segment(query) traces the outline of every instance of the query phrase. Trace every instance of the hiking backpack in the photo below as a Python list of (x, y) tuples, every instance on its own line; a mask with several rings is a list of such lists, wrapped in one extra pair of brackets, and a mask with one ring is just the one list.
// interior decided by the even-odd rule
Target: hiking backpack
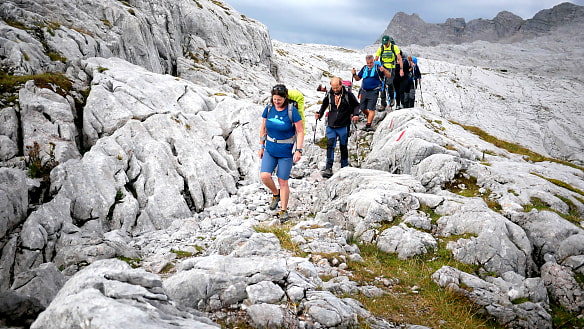
[[(394, 43), (391, 43), (390, 49), (393, 54), (394, 54), (394, 58), (391, 64), (395, 63), (397, 59), (397, 54), (394, 49)], [(379, 56), (379, 59), (383, 66), (384, 63), (383, 60), (383, 53), (387, 51), (383, 45), (382, 43), (381, 48), (381, 52)]]
[[(297, 108), (300, 115), (302, 119), (303, 128), (305, 133), (306, 133), (305, 117), (304, 110), (304, 96), (301, 92), (297, 90), (291, 89), (292, 90), (288, 90), (288, 95), (289, 105), (291, 101), (296, 108)], [(290, 107), (289, 109), (289, 116), (291, 122), (292, 120), (292, 112)]]
[[(345, 85), (342, 86), (344, 92), (343, 93), (343, 98), (347, 104), (350, 104), (348, 93), (351, 92), (349, 88)], [(329, 110), (330, 112), (332, 108), (332, 104), (334, 104), (334, 100), (333, 98), (334, 93), (332, 92), (332, 88), (327, 92), (327, 96), (329, 99)]]
[[(302, 124), (305, 132), (306, 128), (305, 125), (304, 108), (303, 103), (304, 105), (304, 96), (300, 91), (293, 90), (292, 95), (290, 95), (290, 89), (288, 92), (288, 101), (287, 110), (288, 116), (294, 127), (293, 114), (293, 109), (295, 106), (298, 110), (301, 117)], [(294, 129), (294, 136), (288, 139), (284, 140), (278, 140), (277, 143), (285, 143), (296, 144), (296, 129)], [(273, 104), (267, 104), (266, 108), (268, 111), (268, 116)], [(299, 104), (297, 100), (302, 104), (302, 112), (300, 109)], [(268, 140), (275, 141), (270, 139), (268, 135), (266, 135), (266, 139)]]

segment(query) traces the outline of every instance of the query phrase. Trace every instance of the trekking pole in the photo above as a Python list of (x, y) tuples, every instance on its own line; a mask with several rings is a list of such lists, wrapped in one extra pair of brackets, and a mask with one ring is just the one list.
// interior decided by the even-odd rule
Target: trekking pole
[(352, 122), (352, 126), (354, 131), (355, 136), (356, 152), (357, 161), (358, 167), (360, 167), (360, 163), (359, 144), (359, 131), (355, 122)]
[(420, 98), (421, 106), (424, 107), (423, 95), (422, 86), (421, 80), (419, 81), (420, 91)]
[(314, 129), (313, 140), (313, 144), (316, 144), (316, 131), (318, 120), (317, 118), (315, 124)]

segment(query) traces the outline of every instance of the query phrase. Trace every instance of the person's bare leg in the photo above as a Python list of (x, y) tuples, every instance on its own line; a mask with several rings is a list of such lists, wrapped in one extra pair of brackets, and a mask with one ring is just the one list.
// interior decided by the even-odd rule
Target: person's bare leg
[(278, 179), (278, 180), (280, 187), (280, 195), (281, 209), (283, 210), (287, 210), (287, 206), (289, 198), (290, 192), (289, 186), (288, 184), (288, 180)]
[(265, 172), (261, 172), (260, 175), (260, 177), (264, 185), (269, 188), (273, 195), (278, 195), (278, 189), (275, 184), (273, 179), (271, 173)]
[(373, 118), (374, 120), (375, 113), (376, 112), (372, 110), (368, 110), (367, 118), (367, 122), (368, 124), (372, 124)]
[(369, 113), (372, 111), (366, 110), (364, 110), (360, 112), (364, 112), (362, 113), (365, 114), (366, 119), (367, 117), (367, 122), (369, 122)]

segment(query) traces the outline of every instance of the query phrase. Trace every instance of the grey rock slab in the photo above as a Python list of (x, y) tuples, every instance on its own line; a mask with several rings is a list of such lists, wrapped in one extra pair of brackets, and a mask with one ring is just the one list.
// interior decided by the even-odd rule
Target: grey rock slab
[(438, 248), (438, 243), (432, 235), (409, 227), (403, 223), (396, 226), (383, 230), (377, 240), (377, 246), (383, 251), (390, 253), (397, 253), (399, 259), (406, 259), (418, 255), (425, 254)]
[(69, 279), (46, 310), (42, 312), (30, 328), (54, 328), (73, 327), (81, 325), (99, 328), (219, 328), (206, 319), (199, 318), (179, 310), (169, 301), (162, 287), (161, 279), (157, 276), (138, 269), (131, 269), (129, 265), (122, 261), (114, 259), (97, 261)]

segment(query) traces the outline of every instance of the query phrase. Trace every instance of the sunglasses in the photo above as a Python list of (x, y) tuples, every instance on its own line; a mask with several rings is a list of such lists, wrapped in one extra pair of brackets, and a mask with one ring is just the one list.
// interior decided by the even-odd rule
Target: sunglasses
[(273, 87), (272, 91), (286, 91), (286, 88), (281, 86), (277, 86)]

